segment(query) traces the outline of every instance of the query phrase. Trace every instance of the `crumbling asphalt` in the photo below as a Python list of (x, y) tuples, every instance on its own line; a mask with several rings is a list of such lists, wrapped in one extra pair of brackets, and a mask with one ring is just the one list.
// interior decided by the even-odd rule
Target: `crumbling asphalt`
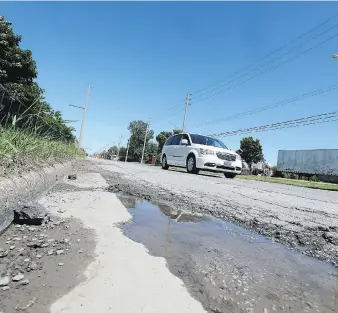
[(268, 237), (308, 256), (331, 263), (334, 267), (338, 267), (338, 193), (333, 191), (314, 190), (305, 188), (252, 181), (231, 180), (209, 175), (192, 175), (172, 170), (164, 171), (159, 167), (104, 160), (93, 160), (91, 161), (84, 161), (91, 170), (101, 173), (110, 185), (110, 192), (120, 192), (137, 197), (168, 204), (176, 209), (185, 210), (192, 213), (199, 213), (209, 215), (230, 222), (254, 232)]

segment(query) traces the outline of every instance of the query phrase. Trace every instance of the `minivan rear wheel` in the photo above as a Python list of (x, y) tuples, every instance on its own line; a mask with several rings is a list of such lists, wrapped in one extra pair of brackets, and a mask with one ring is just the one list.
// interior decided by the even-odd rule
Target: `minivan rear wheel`
[(187, 159), (186, 164), (187, 172), (192, 174), (196, 174), (198, 173), (198, 169), (196, 167), (196, 160), (194, 155), (192, 154), (190, 154)]
[(228, 173), (224, 173), (224, 175), (227, 179), (228, 178), (232, 179), (236, 177), (236, 174)]
[(167, 170), (169, 167), (167, 163), (167, 159), (165, 154), (162, 158), (162, 169), (163, 169)]

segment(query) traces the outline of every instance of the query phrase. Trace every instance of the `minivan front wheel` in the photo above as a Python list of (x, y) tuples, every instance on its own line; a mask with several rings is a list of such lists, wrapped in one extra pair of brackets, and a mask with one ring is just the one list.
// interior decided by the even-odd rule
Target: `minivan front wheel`
[(165, 154), (162, 158), (162, 169), (163, 169), (167, 170), (169, 167), (167, 163), (167, 159)]
[(186, 164), (187, 171), (188, 173), (197, 174), (198, 172), (198, 171), (196, 167), (196, 160), (194, 155), (192, 154), (188, 156)]

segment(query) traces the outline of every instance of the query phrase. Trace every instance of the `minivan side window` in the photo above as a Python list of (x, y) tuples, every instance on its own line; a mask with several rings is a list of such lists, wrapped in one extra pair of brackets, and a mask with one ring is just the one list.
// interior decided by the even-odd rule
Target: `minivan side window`
[(165, 143), (165, 146), (171, 145), (172, 144), (173, 136), (172, 136), (168, 138)]
[(182, 135), (175, 135), (173, 138), (171, 145), (179, 145), (180, 143), (180, 142)]
[(186, 139), (190, 145), (190, 140), (188, 135), (186, 134), (182, 134), (182, 135), (180, 142), (181, 145), (181, 142), (182, 139)]

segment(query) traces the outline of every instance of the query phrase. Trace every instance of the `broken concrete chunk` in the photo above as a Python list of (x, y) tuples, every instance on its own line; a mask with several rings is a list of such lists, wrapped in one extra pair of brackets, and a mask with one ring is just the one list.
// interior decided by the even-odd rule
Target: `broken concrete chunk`
[(60, 208), (56, 211), (59, 213), (64, 213), (67, 211), (65, 209), (61, 208)]
[(12, 278), (12, 281), (17, 282), (23, 279), (24, 277), (24, 275), (20, 273), (20, 274), (17, 275)]
[(1, 277), (0, 280), (0, 286), (7, 286), (9, 284), (10, 280), (11, 279), (7, 276), (5, 277)]
[(58, 250), (56, 252), (57, 255), (60, 255), (64, 253), (64, 250), (62, 249)]
[(28, 285), (29, 283), (29, 281), (30, 280), (26, 279), (24, 280), (19, 284), (21, 285), (25, 286), (23, 285)]
[(40, 242), (30, 242), (26, 244), (28, 245), (26, 246), (33, 248), (41, 248), (43, 244)]
[(49, 221), (50, 218), (47, 211), (46, 210), (43, 206), (37, 203), (31, 202), (27, 203), (26, 203), (19, 205), (21, 206), (14, 210), (14, 222), (15, 224), (24, 225), (22, 224), (31, 225), (40, 225), (45, 223)]
[(39, 266), (37, 263), (33, 261), (33, 263), (32, 261), (29, 265), (30, 270), (36, 270), (40, 267)]
[(1, 290), (6, 291), (10, 289), (10, 287), (9, 286), (5, 286), (1, 288), (3, 289)]
[(6, 249), (0, 248), (0, 258), (3, 258), (7, 256), (8, 254), (8, 250)]

